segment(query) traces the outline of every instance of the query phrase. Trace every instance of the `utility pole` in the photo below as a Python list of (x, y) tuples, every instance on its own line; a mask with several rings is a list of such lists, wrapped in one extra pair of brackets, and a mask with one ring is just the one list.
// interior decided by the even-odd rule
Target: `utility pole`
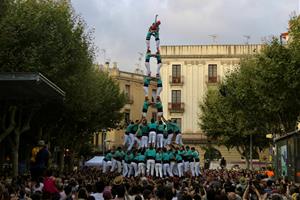
[(217, 42), (217, 37), (219, 37), (215, 34), (210, 35), (208, 36), (212, 38), (213, 44), (216, 44)]
[(244, 39), (245, 37), (246, 39), (245, 45), (246, 43), (248, 46), (249, 42), (249, 41), (251, 37), (250, 35), (243, 35)]

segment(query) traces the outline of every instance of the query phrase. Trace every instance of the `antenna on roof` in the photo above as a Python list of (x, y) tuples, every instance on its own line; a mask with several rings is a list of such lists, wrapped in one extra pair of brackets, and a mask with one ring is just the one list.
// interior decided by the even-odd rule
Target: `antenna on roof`
[(212, 38), (213, 44), (216, 44), (217, 42), (217, 37), (219, 37), (215, 34), (210, 35), (208, 36)]
[(137, 62), (135, 72), (138, 73), (142, 72), (141, 65), (142, 67), (142, 60), (144, 56), (145, 55), (141, 52), (138, 52), (139, 55), (138, 60), (138, 64)]
[(243, 35), (244, 39), (245, 37), (246, 39), (245, 45), (246, 43), (248, 46), (249, 42), (249, 41), (251, 37), (250, 35)]

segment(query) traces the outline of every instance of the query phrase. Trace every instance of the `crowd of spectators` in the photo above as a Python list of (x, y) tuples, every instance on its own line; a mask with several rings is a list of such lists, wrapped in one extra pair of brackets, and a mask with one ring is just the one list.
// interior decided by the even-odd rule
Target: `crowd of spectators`
[(116, 173), (102, 173), (98, 168), (84, 168), (73, 172), (58, 176), (49, 169), (44, 176), (34, 180), (29, 176), (21, 176), (14, 179), (7, 177), (1, 177), (0, 182), (0, 200), (5, 199), (30, 199), (34, 200), (45, 199), (65, 200), (82, 199), (108, 200), (113, 199), (144, 200), (153, 199), (176, 200), (225, 200), (254, 199), (260, 200), (263, 199), (289, 200), (300, 199), (299, 192), (299, 188), (296, 184), (280, 178), (269, 177), (262, 171), (236, 170), (217, 169), (215, 170), (202, 170), (201, 177), (194, 177), (187, 175), (184, 177), (169, 177), (165, 178), (147, 177), (142, 176), (126, 178)]

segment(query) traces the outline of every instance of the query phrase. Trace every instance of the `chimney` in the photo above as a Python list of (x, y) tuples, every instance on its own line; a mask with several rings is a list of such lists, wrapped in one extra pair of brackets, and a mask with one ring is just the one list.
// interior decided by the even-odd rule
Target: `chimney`
[(113, 62), (113, 68), (117, 68), (117, 62)]
[(110, 63), (109, 62), (105, 62), (104, 68), (105, 70), (109, 70), (109, 65)]

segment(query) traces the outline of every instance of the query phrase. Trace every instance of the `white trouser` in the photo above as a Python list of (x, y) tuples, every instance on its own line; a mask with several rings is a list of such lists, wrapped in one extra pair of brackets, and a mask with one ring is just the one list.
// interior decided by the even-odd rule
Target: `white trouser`
[(162, 87), (157, 87), (157, 96), (160, 96), (160, 94), (162, 91)]
[(127, 150), (129, 150), (127, 151), (131, 150), (134, 145), (135, 141), (135, 134), (131, 133), (129, 135), (130, 141), (130, 145), (129, 145)]
[(148, 159), (147, 162), (147, 176), (151, 176), (149, 175), (153, 176), (154, 175), (155, 161), (154, 159)]
[(144, 92), (146, 97), (147, 96), (148, 96), (149, 91), (148, 93), (149, 90), (149, 87), (147, 86), (143, 86)]
[(170, 167), (169, 163), (164, 163), (163, 166), (163, 174), (165, 177), (169, 175), (170, 176), (171, 176)]
[(112, 167), (112, 162), (110, 161), (103, 161), (103, 173), (106, 173), (108, 170), (111, 165)]
[(184, 167), (182, 161), (181, 163), (177, 163), (178, 172), (178, 176), (181, 177), (183, 176)]
[(181, 133), (176, 135), (175, 143), (179, 145), (183, 145), (182, 138), (182, 134)]
[(138, 163), (138, 175), (143, 176), (145, 176), (145, 163)]
[(176, 162), (175, 161), (171, 161), (170, 166), (170, 176), (173, 177), (174, 173), (175, 165), (176, 167)]
[(148, 146), (148, 136), (142, 136), (141, 144), (141, 148), (147, 148)]
[(156, 40), (156, 46), (157, 50), (159, 50), (160, 42), (160, 40)]
[(112, 161), (111, 171), (110, 169), (111, 172), (115, 171), (116, 167), (116, 161), (113, 157), (111, 163)]
[(195, 165), (194, 161), (189, 163), (190, 170), (192, 174), (193, 178), (195, 175)]
[(172, 142), (173, 134), (168, 134), (167, 143), (167, 145), (170, 145)]
[(150, 40), (146, 40), (147, 49), (150, 49)]
[(160, 70), (162, 63), (158, 63), (157, 66), (157, 73), (160, 77)]
[(162, 178), (163, 177), (162, 168), (162, 164), (160, 163), (156, 163), (155, 166), (156, 177), (158, 177)]
[(137, 163), (133, 162), (131, 162), (131, 166), (130, 170), (131, 168), (130, 175), (133, 174), (135, 178), (137, 175), (138, 177), (138, 167)]
[(173, 176), (178, 176), (178, 169), (176, 161), (173, 169)]
[(120, 173), (122, 172), (122, 162), (120, 161), (116, 161), (117, 167), (117, 172)]
[(156, 147), (161, 148), (163, 147), (163, 134), (157, 134), (156, 142), (157, 141)]
[(135, 136), (134, 141), (136, 141), (138, 145), (138, 149), (142, 148), (141, 147), (141, 139), (140, 139), (136, 137)]
[(150, 76), (151, 75), (150, 64), (149, 62), (145, 62), (145, 66), (147, 71), (147, 75)]
[(200, 167), (200, 162), (198, 161), (199, 162), (195, 162), (195, 172), (196, 176), (199, 176), (201, 174)]
[(166, 147), (168, 142), (168, 138), (163, 138), (163, 146)]
[(184, 164), (184, 172), (188, 172), (189, 170), (189, 161), (185, 161)]
[(123, 171), (122, 175), (125, 177), (126, 177), (129, 171), (129, 164), (128, 164), (125, 162), (123, 162)]
[(128, 146), (127, 145), (129, 146), (131, 142), (129, 135), (125, 134), (124, 137), (124, 146)]
[(149, 142), (148, 143), (153, 145), (154, 148), (156, 144), (156, 132), (154, 131), (150, 131), (149, 136)]

